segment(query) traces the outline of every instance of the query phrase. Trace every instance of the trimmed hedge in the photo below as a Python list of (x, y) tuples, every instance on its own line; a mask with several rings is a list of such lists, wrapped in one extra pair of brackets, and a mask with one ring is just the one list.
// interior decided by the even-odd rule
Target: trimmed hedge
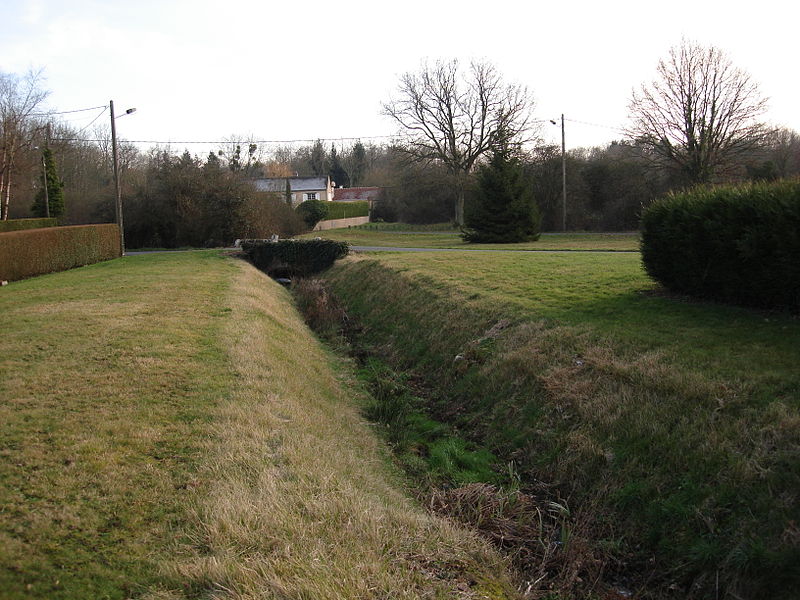
[(72, 268), (120, 257), (120, 245), (119, 230), (116, 224), (100, 224), (46, 228), (0, 233), (0, 280), (17, 280), (46, 273), (66, 270)]
[(327, 203), (328, 208), (328, 212), (324, 220), (329, 220), (358, 217), (369, 216), (369, 202), (365, 201), (343, 202), (331, 202)]
[(294, 275), (304, 276), (319, 272), (331, 266), (335, 260), (346, 256), (349, 251), (349, 243), (322, 239), (310, 240), (282, 240), (275, 242), (264, 240), (243, 240), (241, 247), (254, 265), (261, 270), (273, 276)]
[(767, 308), (787, 308), (794, 311), (800, 310), (800, 179), (777, 182), (703, 188), (669, 196), (648, 207), (643, 213), (641, 247), (643, 264), (649, 275), (670, 290), (695, 296), (732, 303)]
[(54, 227), (58, 225), (58, 220), (55, 218), (27, 218), (23, 219), (15, 219), (3, 221), (0, 221), (0, 233), (22, 230)]

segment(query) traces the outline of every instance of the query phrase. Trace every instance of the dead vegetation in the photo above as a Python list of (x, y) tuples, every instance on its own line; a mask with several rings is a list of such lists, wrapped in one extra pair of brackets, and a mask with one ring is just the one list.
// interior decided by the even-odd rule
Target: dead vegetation
[(430, 496), (429, 507), (434, 512), (470, 526), (506, 553), (513, 561), (524, 597), (533, 599), (551, 597), (554, 593), (564, 597), (580, 597), (585, 598), (602, 595), (606, 598), (613, 598), (615, 593), (624, 596), (626, 588), (609, 585), (614, 570), (620, 567), (609, 555), (596, 545), (596, 540), (605, 537), (607, 532), (597, 531), (603, 527), (587, 514), (573, 514), (565, 501), (557, 502), (552, 500), (553, 490), (543, 489), (541, 496), (514, 490), (505, 490), (489, 484), (477, 483), (457, 488), (434, 490)]
[(517, 597), (506, 563), (485, 541), (450, 521), (432, 516), (407, 497), (385, 461), (383, 449), (352, 401), (359, 388), (310, 334), (283, 290), (249, 265), (241, 264), (226, 304), (232, 309), (222, 339), (234, 369), (236, 384), (221, 406), (214, 427), (214, 447), (198, 477), (209, 482), (207, 493), (193, 497), (191, 521), (182, 533), (172, 561), (164, 565), (165, 578), (180, 585), (152, 590), (148, 598), (168, 599), (204, 596), (241, 599), (270, 598), (426, 598), (500, 599)]

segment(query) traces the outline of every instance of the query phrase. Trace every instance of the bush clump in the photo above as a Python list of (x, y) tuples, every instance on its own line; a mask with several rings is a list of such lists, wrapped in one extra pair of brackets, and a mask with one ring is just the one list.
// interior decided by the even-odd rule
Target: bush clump
[(328, 207), (326, 202), (318, 200), (306, 200), (297, 207), (296, 211), (301, 217), (309, 228), (309, 229), (313, 229), (319, 221), (325, 219), (328, 214)]
[(672, 291), (730, 303), (767, 308), (787, 308), (794, 311), (800, 310), (800, 180), (786, 180), (781, 182), (700, 188), (661, 199), (646, 209), (642, 218), (642, 261), (649, 275)]
[(254, 265), (261, 270), (273, 276), (305, 276), (323, 271), (332, 265), (334, 261), (347, 255), (349, 251), (349, 243), (322, 239), (312, 240), (281, 240), (274, 242), (266, 240), (246, 240), (242, 242), (241, 247)]
[(0, 280), (17, 280), (46, 273), (55, 272), (120, 257), (120, 248), (119, 227), (113, 224), (75, 226), (55, 227), (9, 232), (0, 234)]

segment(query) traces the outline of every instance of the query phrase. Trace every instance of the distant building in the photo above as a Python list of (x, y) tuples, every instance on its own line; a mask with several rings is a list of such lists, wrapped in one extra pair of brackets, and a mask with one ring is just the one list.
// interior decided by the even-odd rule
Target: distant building
[(333, 201), (334, 197), (332, 183), (329, 176), (320, 177), (278, 177), (258, 178), (253, 180), (256, 190), (260, 192), (268, 192), (280, 194), (284, 200), (287, 193), (287, 181), (289, 186), (289, 193), (291, 197), (291, 205), (296, 206), (307, 200)]
[(371, 206), (379, 198), (382, 188), (378, 187), (353, 187), (349, 188), (336, 188), (334, 192), (333, 201), (369, 201)]

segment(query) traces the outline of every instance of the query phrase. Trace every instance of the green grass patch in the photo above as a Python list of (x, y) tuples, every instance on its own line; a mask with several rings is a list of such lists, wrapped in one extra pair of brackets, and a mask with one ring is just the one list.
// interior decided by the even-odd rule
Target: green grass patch
[(4, 442), (0, 462), (0, 583), (4, 598), (129, 598), (159, 580), (159, 564), (166, 559), (176, 531), (187, 518), (185, 503), (196, 476), (214, 406), (230, 382), (224, 354), (215, 342), (221, 302), (232, 266), (212, 252), (192, 255), (133, 257), (10, 284), (0, 294), (0, 353), (2, 357), (0, 433)]
[(381, 432), (390, 442), (396, 457), (407, 472), (418, 481), (424, 480), (427, 485), (457, 486), (477, 482), (500, 482), (496, 469), (498, 459), (490, 452), (460, 437), (447, 425), (430, 417), (426, 412), (423, 399), (415, 396), (402, 374), (396, 372), (377, 359), (371, 358), (359, 369), (359, 378), (368, 385), (371, 393), (364, 410), (365, 417), (380, 425)]
[(657, 351), (666, 353), (674, 363), (688, 369), (699, 370), (708, 376), (759, 383), (752, 393), (764, 400), (788, 395), (798, 401), (800, 393), (800, 319), (788, 314), (763, 312), (718, 304), (692, 301), (686, 298), (664, 294), (643, 271), (639, 254), (605, 254), (481, 255), (448, 253), (438, 254), (393, 253), (381, 256), (381, 261), (399, 272), (415, 277), (425, 277), (433, 289), (458, 293), (458, 297), (469, 303), (504, 306), (503, 312), (519, 319), (546, 319), (577, 326), (590, 325), (593, 331), (612, 340), (614, 345), (633, 352)]
[[(637, 252), (639, 248), (639, 234), (616, 233), (558, 234), (543, 234), (538, 241), (532, 242), (501, 244), (471, 244), (464, 241), (458, 232), (439, 231), (435, 229), (428, 230), (410, 229), (365, 229), (366, 225), (351, 228), (330, 230), (321, 233), (325, 238), (349, 242), (352, 246), (451, 249), (502, 250), (530, 250), (603, 251)], [(305, 236), (316, 236), (321, 234), (316, 233)]]

